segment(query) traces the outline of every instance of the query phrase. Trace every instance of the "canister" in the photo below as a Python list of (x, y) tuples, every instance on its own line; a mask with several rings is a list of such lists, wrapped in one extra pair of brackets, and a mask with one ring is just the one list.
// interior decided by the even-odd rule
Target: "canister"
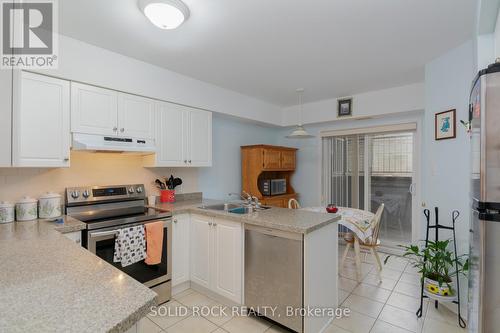
[(34, 220), (38, 218), (38, 205), (37, 200), (26, 196), (16, 203), (16, 220), (19, 221), (27, 221)]
[(0, 202), (0, 223), (6, 223), (13, 222), (15, 218), (15, 205), (12, 203), (4, 201)]

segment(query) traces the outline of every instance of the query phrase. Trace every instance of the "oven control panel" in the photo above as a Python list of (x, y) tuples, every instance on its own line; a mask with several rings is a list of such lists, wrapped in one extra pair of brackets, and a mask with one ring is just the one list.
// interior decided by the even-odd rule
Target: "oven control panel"
[(74, 187), (68, 188), (66, 190), (66, 201), (67, 205), (88, 203), (99, 201), (129, 200), (132, 199), (145, 199), (145, 189), (144, 184), (131, 184), (127, 185), (105, 186)]

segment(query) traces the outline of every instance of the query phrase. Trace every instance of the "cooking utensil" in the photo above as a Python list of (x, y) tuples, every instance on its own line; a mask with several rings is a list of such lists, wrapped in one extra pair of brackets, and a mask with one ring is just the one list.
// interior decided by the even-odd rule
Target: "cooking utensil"
[(166, 187), (165, 182), (164, 184), (161, 180), (157, 179), (156, 178), (155, 183), (159, 189), (166, 189)]
[(174, 179), (173, 175), (171, 175), (168, 181), (169, 186), (168, 189), (173, 190), (175, 186), (174, 185)]
[(174, 188), (182, 184), (182, 179), (178, 178), (175, 178), (173, 181), (173, 189), (176, 189)]

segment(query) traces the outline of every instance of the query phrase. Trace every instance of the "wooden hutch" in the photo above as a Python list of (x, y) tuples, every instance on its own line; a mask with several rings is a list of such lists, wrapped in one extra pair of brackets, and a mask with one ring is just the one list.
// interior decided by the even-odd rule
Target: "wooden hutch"
[[(247, 192), (259, 198), (263, 205), (282, 207), (287, 209), (289, 199), (293, 198), (297, 199), (297, 194), (291, 185), (291, 179), (296, 167), (296, 148), (266, 145), (241, 146), (242, 168), (242, 190)], [(265, 196), (261, 194), (260, 182), (265, 179), (286, 179), (286, 194), (271, 196)]]

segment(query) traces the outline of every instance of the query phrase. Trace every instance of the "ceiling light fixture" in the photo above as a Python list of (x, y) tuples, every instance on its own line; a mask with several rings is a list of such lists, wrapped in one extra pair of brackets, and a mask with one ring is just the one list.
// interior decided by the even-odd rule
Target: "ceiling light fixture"
[(311, 138), (315, 136), (309, 134), (305, 129), (302, 124), (303, 101), (303, 97), (304, 89), (300, 88), (295, 91), (298, 93), (298, 99), (300, 108), (299, 111), (299, 122), (297, 126), (295, 128), (286, 138), (300, 138), (298, 139)]
[(166, 29), (168, 30), (178, 28), (189, 16), (189, 9), (182, 1), (178, 0), (138, 0), (139, 7), (146, 17), (156, 26), (161, 29)]

